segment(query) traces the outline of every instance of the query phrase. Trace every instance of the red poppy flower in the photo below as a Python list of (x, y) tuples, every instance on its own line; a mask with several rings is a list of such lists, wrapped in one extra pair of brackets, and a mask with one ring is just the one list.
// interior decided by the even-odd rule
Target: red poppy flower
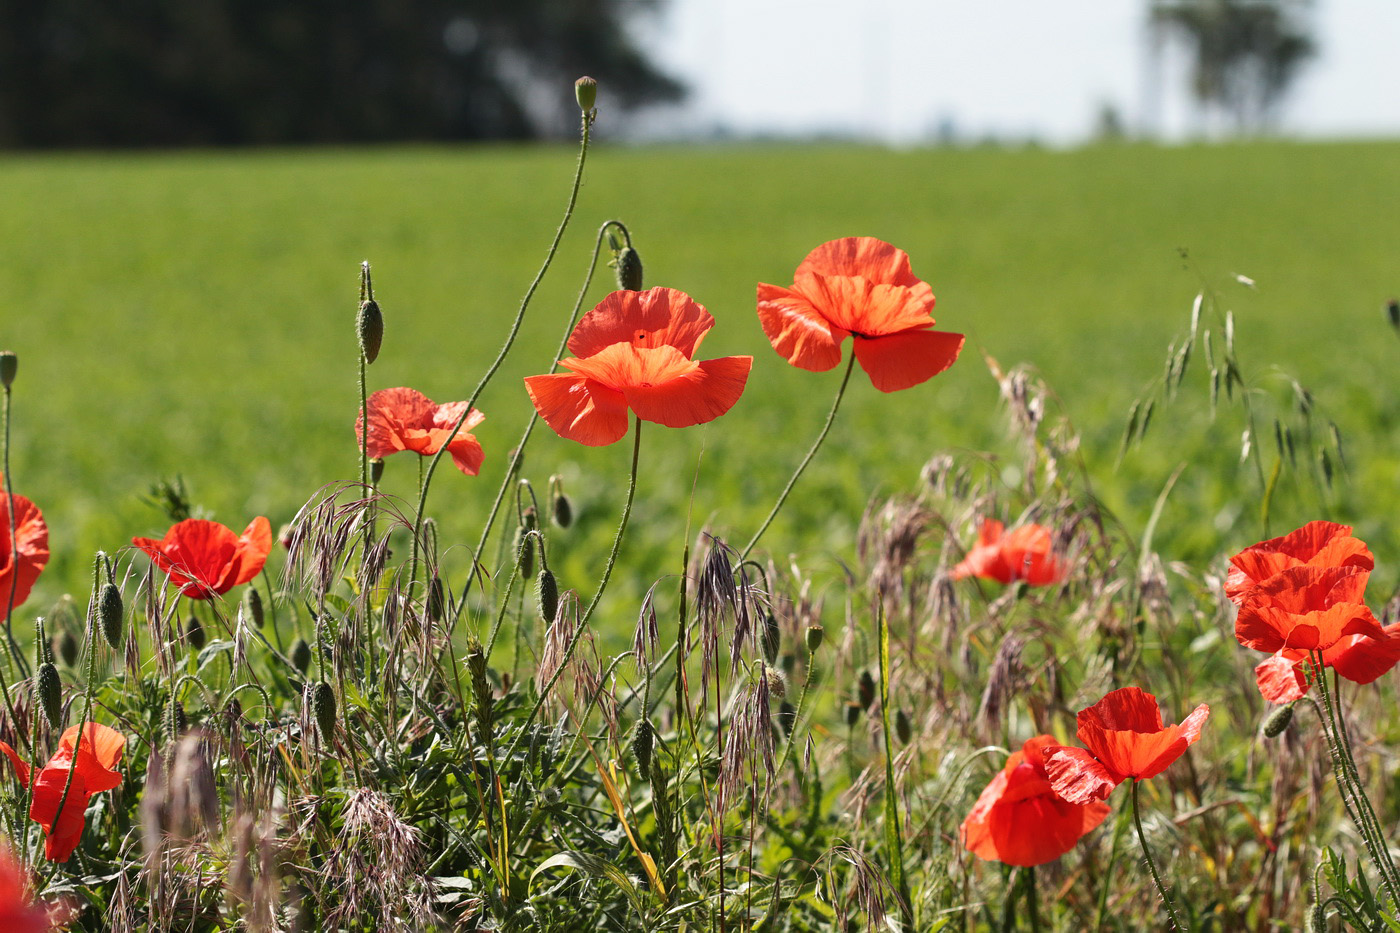
[[(18, 607), (26, 601), (35, 582), (49, 560), (48, 529), (40, 510), (28, 499), (19, 495), (14, 496), (14, 512), (15, 536), (12, 542), (10, 535), (11, 519), (9, 501), (4, 495), (0, 485), (0, 611), (7, 606)], [(3, 484), (3, 474), (0, 474), (0, 484)]]
[(1348, 636), (1359, 635), (1380, 639), (1385, 637), (1381, 627), (1362, 600), (1369, 572), (1355, 566), (1327, 567), (1301, 565), (1288, 568), (1271, 576), (1248, 591), (1240, 607), (1236, 620), (1236, 637), (1244, 646), (1270, 653), (1285, 649), (1326, 651)]
[(32, 893), (24, 868), (4, 843), (0, 841), (0, 929), (10, 933), (48, 933), (53, 927), (49, 920), (47, 912), (33, 903)]
[(159, 570), (167, 574), (171, 582), (180, 587), (181, 594), (197, 600), (208, 599), (248, 582), (262, 570), (271, 547), (271, 530), (267, 517), (254, 518), (240, 537), (219, 522), (197, 519), (186, 519), (171, 527), (163, 539), (133, 538), (133, 544), (147, 554)]
[(1351, 535), (1352, 527), (1323, 521), (1313, 521), (1288, 534), (1252, 545), (1232, 557), (1225, 587), (1226, 596), (1239, 606), (1250, 590), (1281, 571), (1295, 566), (1340, 567), (1354, 567), (1368, 572), (1374, 568), (1374, 558), (1365, 543)]
[(1189, 746), (1197, 741), (1209, 711), (1207, 704), (1200, 704), (1181, 724), (1164, 726), (1156, 698), (1135, 686), (1110, 692), (1096, 704), (1079, 712), (1077, 736), (1088, 748), (1058, 747), (1045, 749), (1045, 767), (1054, 791), (1067, 801), (1082, 804), (1104, 799), (1126, 778), (1144, 779), (1156, 776), (1183, 754)]
[(1084, 804), (1069, 803), (1054, 793), (1046, 773), (1043, 756), (1045, 749), (1060, 746), (1054, 736), (1042, 735), (1026, 741), (1021, 749), (1010, 756), (1003, 770), (996, 775), (983, 791), (960, 829), (965, 848), (981, 858), (1019, 866), (1034, 866), (1054, 860), (1072, 849), (1081, 838), (1100, 824), (1111, 810), (1107, 804), (1095, 800)]
[(1032, 586), (1051, 584), (1063, 578), (1064, 566), (1052, 553), (1050, 530), (1038, 524), (1027, 524), (1003, 535), (1003, 523), (993, 519), (984, 519), (980, 527), (978, 541), (952, 572), (953, 579), (975, 576), (1007, 583), (1022, 579)]
[(741, 396), (752, 364), (751, 356), (736, 356), (696, 362), (693, 357), (715, 318), (685, 293), (668, 287), (643, 291), (614, 291), (580, 320), (567, 344), (576, 357), (562, 360), (560, 365), (572, 372), (526, 377), (526, 389), (538, 413), (559, 436), (590, 446), (608, 445), (624, 437), (629, 427), (629, 409), (641, 419), (677, 428), (708, 422), (726, 413)]
[[(367, 400), (370, 429), (366, 452), (370, 458), (383, 458), (400, 451), (411, 451), (424, 456), (433, 456), (444, 444), (456, 467), (466, 475), (477, 475), (484, 458), (483, 448), (469, 429), (482, 422), (486, 416), (474, 408), (454, 436), (452, 429), (466, 408), (466, 401), (437, 404), (412, 388), (399, 387), (376, 391)], [(356, 417), (356, 440), (363, 444), (363, 417)]]
[[(57, 751), (33, 780), (33, 800), (29, 816), (40, 824), (47, 835), (45, 854), (50, 861), (66, 862), (79, 842), (85, 823), (85, 812), (91, 797), (97, 793), (117, 787), (123, 778), (115, 768), (122, 758), (126, 740), (122, 734), (104, 725), (89, 722), (82, 729), (82, 738), (79, 746), (79, 726), (72, 726), (61, 735)], [(22, 783), (28, 785), (31, 779), (31, 769), (8, 744), (0, 742), (0, 749), (11, 761)]]
[(841, 345), (847, 336), (853, 337), (855, 357), (879, 391), (891, 392), (917, 385), (942, 372), (955, 361), (964, 343), (963, 335), (932, 330), (935, 298), (929, 285), (913, 275), (907, 253), (872, 237), (850, 237), (827, 242), (810, 252), (796, 270), (792, 289), (761, 283), (757, 286), (758, 316), (774, 349), (794, 366), (811, 371), (827, 371), (842, 361)]

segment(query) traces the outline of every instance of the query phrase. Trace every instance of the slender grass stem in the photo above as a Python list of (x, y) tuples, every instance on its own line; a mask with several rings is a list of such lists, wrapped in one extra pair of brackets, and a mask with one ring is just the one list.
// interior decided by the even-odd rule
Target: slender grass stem
[(1131, 778), (1131, 799), (1133, 820), (1147, 866), (1168, 914), (1172, 929), (1184, 932), (1188, 929), (1181, 919), (1174, 902), (1160, 875), (1155, 859), (1147, 842), (1140, 818), (1139, 791), (1140, 779)]
[(786, 485), (772, 509), (762, 524), (752, 537), (741, 553), (741, 561), (747, 557), (771, 524), (785, 503), (792, 490), (822, 445), (834, 422), (855, 364), (855, 355), (853, 351), (851, 356), (831, 408), (824, 425), (813, 444)]
[(1099, 900), (1093, 929), (1098, 930), (1104, 929), (1107, 915), (1107, 906), (1110, 889), (1109, 879), (1111, 879), (1126, 825), (1126, 814), (1121, 813), (1115, 823), (1107, 866), (1101, 877)]

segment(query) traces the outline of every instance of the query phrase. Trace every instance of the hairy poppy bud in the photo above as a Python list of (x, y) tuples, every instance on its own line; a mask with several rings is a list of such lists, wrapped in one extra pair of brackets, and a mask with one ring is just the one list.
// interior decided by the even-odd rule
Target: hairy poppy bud
[(876, 687), (872, 674), (867, 670), (861, 673), (858, 682), (858, 699), (862, 711), (868, 711), (876, 696)]
[(568, 529), (573, 522), (573, 514), (571, 502), (567, 495), (560, 493), (554, 497), (553, 506), (553, 521), (561, 528)]
[(761, 633), (762, 641), (762, 648), (765, 660), (770, 666), (776, 662), (781, 640), (781, 632), (779, 624), (775, 616), (770, 612), (763, 617), (763, 628)]
[(318, 681), (312, 688), (311, 707), (318, 729), (323, 740), (330, 740), (333, 736), (336, 723), (336, 697), (333, 689), (326, 681)]
[(1400, 330), (1400, 300), (1392, 298), (1387, 305), (1387, 312), (1390, 323), (1393, 328)]
[(46, 661), (38, 666), (36, 673), (36, 699), (51, 727), (56, 729), (60, 726), (62, 714), (61, 681), (54, 665)]
[(445, 594), (444, 587), (439, 575), (434, 574), (430, 582), (426, 603), (427, 618), (430, 623), (440, 621), (444, 616)]
[(636, 733), (633, 739), (632, 748), (636, 762), (638, 775), (643, 780), (650, 780), (651, 763), (654, 744), (654, 731), (649, 719), (644, 718), (638, 722)]
[(99, 596), (99, 622), (104, 638), (114, 650), (120, 648), (123, 635), (123, 603), (120, 591), (114, 583), (106, 583), (101, 589)]
[(635, 249), (630, 246), (625, 246), (618, 253), (614, 263), (616, 280), (619, 290), (641, 291), (643, 282), (643, 267), (639, 255)]
[(0, 351), (0, 382), (6, 390), (10, 388), (17, 374), (17, 355), (12, 351)]
[(79, 651), (79, 645), (75, 636), (70, 631), (64, 631), (55, 640), (55, 646), (58, 657), (69, 667), (73, 667), (77, 662)]
[(171, 741), (175, 740), (187, 730), (188, 722), (183, 706), (178, 700), (172, 700), (168, 705), (166, 710), (165, 723), (167, 734)]
[(1294, 703), (1289, 703), (1274, 709), (1266, 719), (1263, 728), (1264, 735), (1269, 738), (1274, 738), (1281, 734), (1289, 725), (1293, 716)]
[(552, 623), (557, 615), (559, 599), (557, 581), (552, 571), (547, 568), (542, 568), (536, 582), (536, 594), (538, 609), (543, 621), (547, 623)]
[(381, 346), (383, 335), (383, 318), (378, 304), (372, 298), (361, 302), (357, 318), (357, 330), (360, 348), (367, 364), (375, 362)]
[(193, 649), (197, 651), (202, 650), (207, 642), (206, 632), (204, 626), (197, 616), (191, 615), (185, 627), (186, 640)]
[(255, 587), (249, 587), (244, 596), (244, 604), (248, 618), (254, 629), (261, 629), (264, 623), (264, 610), (261, 595)]
[(906, 744), (910, 742), (912, 735), (912, 725), (911, 718), (905, 709), (899, 709), (896, 714), (895, 721), (895, 731), (898, 738), (901, 743)]
[(824, 628), (816, 624), (812, 624), (806, 629), (805, 636), (805, 642), (809, 655), (814, 654), (820, 647), (824, 639)]
[(844, 721), (848, 728), (854, 727), (859, 720), (863, 710), (859, 702), (848, 702), (845, 708)]
[(797, 713), (796, 709), (788, 700), (783, 700), (780, 705), (777, 717), (779, 724), (785, 735), (791, 735), (796, 725)]
[(385, 462), (383, 458), (372, 458), (369, 462), (371, 483), (377, 485), (382, 478), (385, 466)]
[(593, 110), (596, 104), (597, 88), (597, 81), (593, 78), (586, 75), (576, 80), (575, 85), (576, 100), (582, 112), (587, 113)]
[(295, 668), (304, 675), (308, 671), (312, 657), (312, 651), (306, 639), (298, 637), (292, 645), (290, 651), (290, 659)]
[(1326, 933), (1327, 929), (1326, 916), (1325, 908), (1321, 902), (1315, 902), (1311, 907), (1309, 913), (1309, 933)]

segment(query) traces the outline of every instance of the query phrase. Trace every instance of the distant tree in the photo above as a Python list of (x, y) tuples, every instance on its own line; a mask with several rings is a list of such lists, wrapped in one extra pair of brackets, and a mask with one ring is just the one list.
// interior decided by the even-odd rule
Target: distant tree
[(683, 87), (653, 66), (627, 30), (627, 19), (651, 8), (656, 0), (0, 0), (0, 146), (164, 146), (448, 139), (528, 138), (571, 131), (577, 120), (571, 84), (581, 74), (598, 78), (604, 103), (621, 109), (680, 98)]
[(1192, 94), (1204, 112), (1214, 108), (1228, 116), (1238, 132), (1268, 130), (1277, 114), (1279, 105), (1303, 64), (1317, 50), (1306, 26), (1304, 12), (1310, 0), (1151, 0), (1150, 14), (1153, 31), (1180, 40), (1189, 48), (1193, 61)]

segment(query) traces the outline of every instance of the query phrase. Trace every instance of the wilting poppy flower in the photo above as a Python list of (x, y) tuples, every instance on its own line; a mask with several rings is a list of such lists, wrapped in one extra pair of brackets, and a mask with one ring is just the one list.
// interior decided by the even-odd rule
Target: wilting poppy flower
[(52, 928), (46, 911), (34, 904), (24, 868), (4, 843), (0, 841), (0, 929), (10, 933), (48, 933)]
[(1286, 649), (1326, 651), (1348, 636), (1359, 635), (1380, 639), (1385, 637), (1381, 627), (1362, 600), (1369, 572), (1355, 566), (1327, 567), (1300, 565), (1276, 573), (1249, 590), (1240, 607), (1236, 620), (1236, 637), (1244, 646), (1270, 653)]
[(958, 579), (970, 576), (991, 579), (1004, 583), (1022, 580), (1033, 586), (1052, 584), (1063, 577), (1063, 563), (1052, 554), (1050, 530), (1038, 524), (1028, 524), (1003, 534), (1003, 522), (985, 518), (980, 527), (978, 541), (952, 572), (952, 578)]
[(22, 605), (27, 599), (35, 582), (49, 560), (48, 530), (40, 510), (28, 499), (19, 495), (14, 496), (14, 514), (15, 534), (13, 542), (10, 535), (11, 518), (9, 502), (3, 493), (3, 474), (0, 474), (0, 611), (11, 604), (12, 593), (14, 608)]
[(1324, 521), (1313, 521), (1290, 533), (1252, 545), (1232, 557), (1225, 587), (1226, 596), (1239, 606), (1250, 590), (1281, 571), (1297, 566), (1336, 567), (1353, 567), (1367, 572), (1374, 568), (1374, 558), (1365, 543), (1351, 535), (1352, 527)]
[(172, 526), (163, 539), (133, 538), (133, 544), (147, 554), (159, 570), (167, 574), (171, 582), (179, 587), (182, 595), (201, 600), (224, 594), (234, 587), (248, 582), (262, 570), (271, 547), (271, 530), (267, 517), (257, 517), (249, 524), (241, 536), (236, 536), (232, 530), (217, 522), (199, 519), (186, 519)]
[(947, 369), (956, 359), (964, 343), (964, 335), (932, 330), (935, 299), (930, 286), (912, 273), (907, 253), (872, 237), (849, 237), (828, 242), (811, 251), (796, 270), (792, 289), (761, 283), (757, 286), (757, 312), (764, 330), (775, 350), (793, 365), (811, 371), (827, 371), (843, 359), (841, 345), (847, 336), (852, 336), (855, 357), (879, 391), (891, 392), (917, 385)]
[(1105, 799), (1125, 778), (1146, 779), (1158, 775), (1197, 741), (1209, 711), (1207, 704), (1200, 704), (1181, 724), (1164, 726), (1156, 698), (1135, 686), (1111, 692), (1094, 705), (1079, 712), (1077, 735), (1087, 748), (1057, 747), (1044, 749), (1046, 771), (1054, 791), (1069, 802), (1082, 804)]
[(571, 372), (526, 377), (526, 389), (539, 415), (562, 437), (590, 446), (610, 445), (626, 435), (629, 424), (629, 409), (641, 419), (673, 427), (686, 427), (714, 420), (727, 412), (741, 397), (752, 363), (752, 356), (735, 356), (702, 361), (692, 359), (715, 318), (685, 293), (671, 288), (654, 288), (644, 291), (614, 291), (580, 319), (566, 345), (576, 355), (559, 363)]
[(965, 848), (981, 858), (1019, 866), (1034, 866), (1054, 860), (1072, 849), (1081, 838), (1100, 824), (1110, 811), (1108, 804), (1097, 801), (1081, 804), (1067, 802), (1054, 793), (1047, 776), (1042, 755), (1046, 748), (1058, 747), (1059, 743), (1052, 735), (1041, 735), (1026, 741), (1021, 749), (1009, 757), (1003, 770), (996, 775), (983, 791), (960, 829)]
[[(466, 475), (477, 475), (484, 458), (481, 445), (469, 430), (484, 420), (485, 415), (473, 408), (455, 435), (451, 432), (466, 407), (466, 401), (437, 404), (412, 388), (399, 387), (376, 391), (367, 400), (370, 430), (366, 446), (369, 459), (383, 458), (400, 451), (410, 451), (430, 457), (444, 446), (458, 469)], [(362, 417), (356, 417), (356, 440), (364, 444)]]
[[(122, 758), (126, 740), (122, 734), (104, 725), (89, 722), (83, 726), (80, 746), (78, 726), (69, 727), (60, 737), (58, 749), (33, 780), (33, 798), (30, 815), (47, 833), (45, 855), (50, 861), (66, 862), (79, 842), (85, 823), (85, 811), (93, 794), (116, 788), (123, 780), (115, 768)], [(22, 783), (28, 785), (31, 780), (31, 769), (8, 744), (0, 742), (0, 749), (11, 761)]]

